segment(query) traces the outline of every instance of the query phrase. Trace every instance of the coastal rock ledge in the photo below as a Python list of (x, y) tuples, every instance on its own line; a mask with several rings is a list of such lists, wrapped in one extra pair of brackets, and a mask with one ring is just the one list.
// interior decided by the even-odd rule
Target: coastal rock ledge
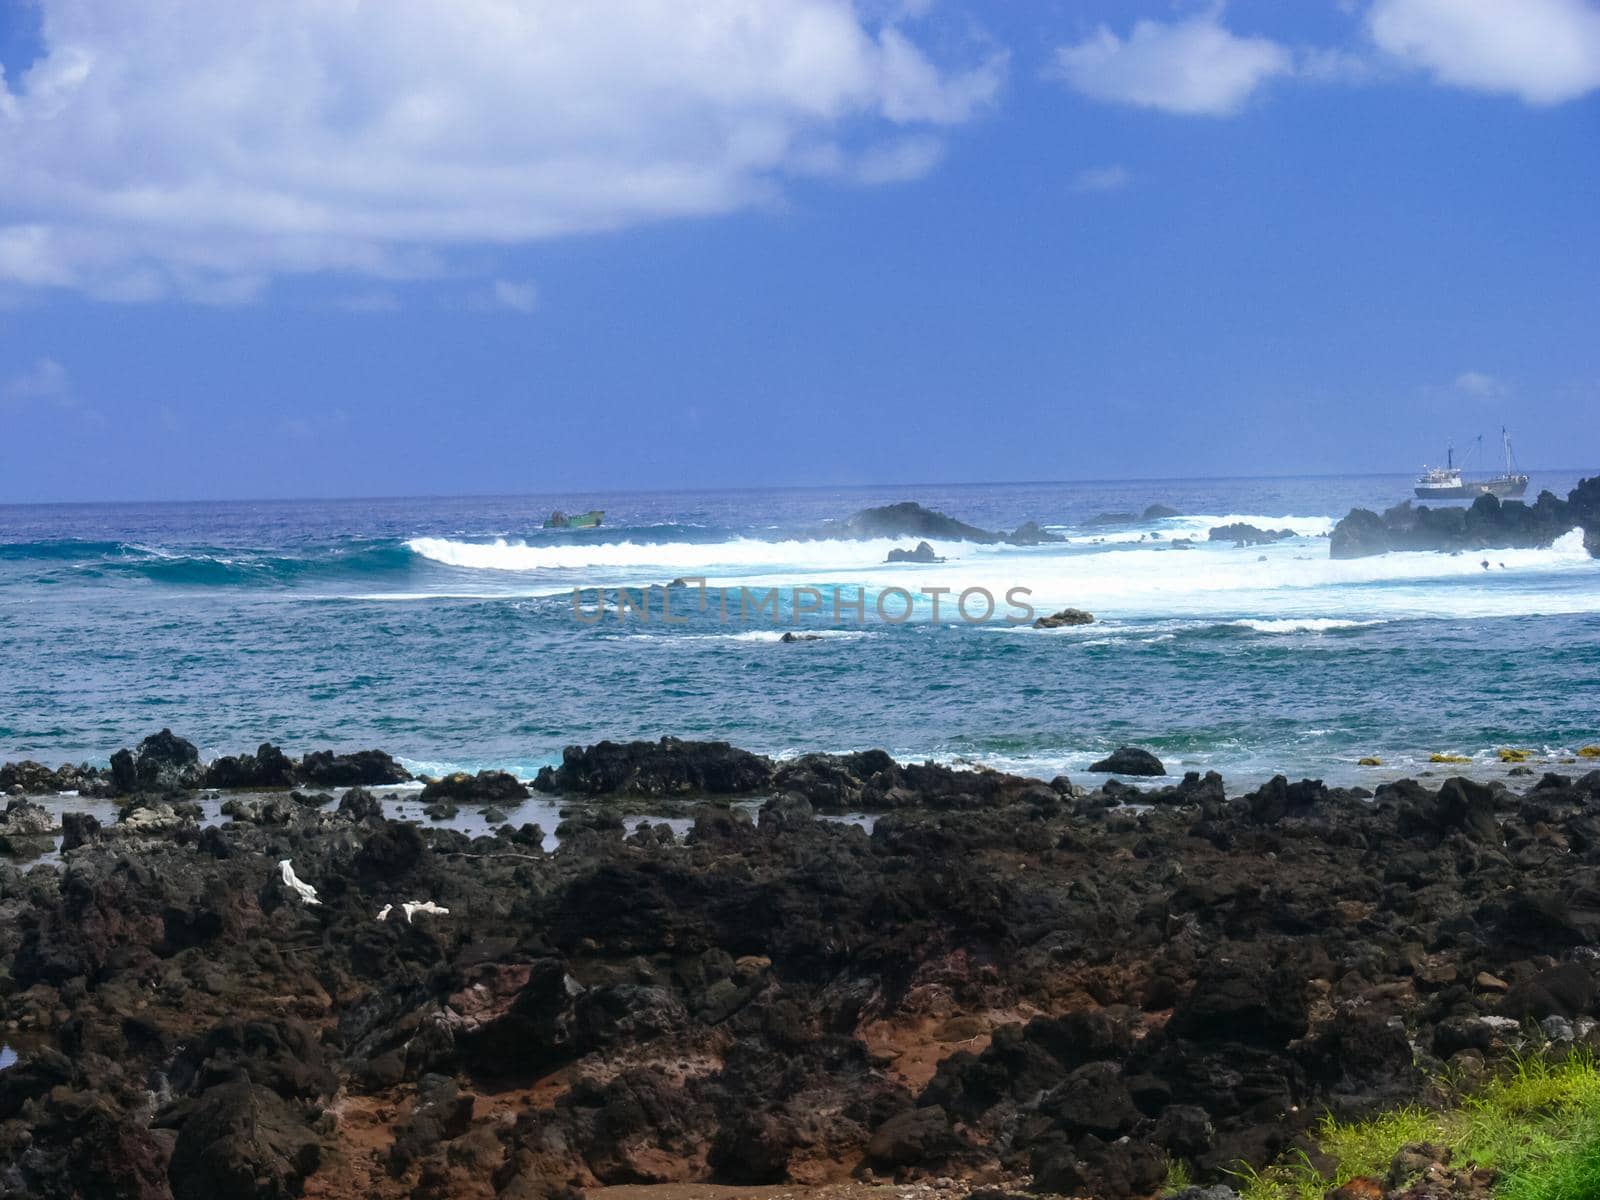
[[(725, 744), (666, 740), (573, 748), (551, 776), (570, 791), (558, 849), (546, 853), (538, 829), (502, 824), (491, 836), (389, 819), (361, 788), (334, 805), (283, 798), (275, 818), (201, 825), (184, 799), (135, 806), (106, 829), (68, 812), (61, 863), (22, 870), (0, 857), (0, 1019), (17, 1060), (0, 1071), (0, 1192), (42, 1200), (91, 1196), (573, 1200), (579, 1190), (621, 1184), (812, 1185), (889, 1178), (940, 1195), (1039, 1193), (1145, 1200), (1180, 1170), (1203, 1197), (1307, 1144), (1324, 1112), (1349, 1118), (1424, 1100), (1439, 1083), (1532, 1054), (1531, 1028), (1558, 1048), (1596, 1041), (1600, 934), (1600, 771), (1542, 774), (1522, 790), (1461, 777), (1350, 790), (1278, 777), (1240, 796), (1213, 773), (1146, 790), (1114, 780), (1092, 790), (980, 770), (898, 764), (880, 749), (775, 761)], [(690, 827), (620, 819), (606, 797), (628, 788), (689, 801)], [(447, 785), (465, 797), (512, 791), (503, 778), (467, 776)], [(870, 828), (817, 813), (860, 803), (880, 813)], [(193, 760), (166, 738), (156, 769), (192, 774)], [(32, 801), (13, 806), (11, 820), (39, 828)]]

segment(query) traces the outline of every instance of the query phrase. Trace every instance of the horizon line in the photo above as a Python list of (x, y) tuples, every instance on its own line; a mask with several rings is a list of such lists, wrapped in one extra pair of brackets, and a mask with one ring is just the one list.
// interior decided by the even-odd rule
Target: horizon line
[[(364, 495), (244, 496), (200, 498), (45, 500), (0, 500), (0, 509), (25, 508), (164, 505), (276, 504), (387, 502), (411, 500), (552, 498), (606, 494), (624, 496), (652, 496), (682, 494), (827, 491), (908, 488), (1006, 488), (1040, 486), (1066, 486), (1344, 479), (1376, 479), (1410, 475), (1410, 471), (1378, 471), (1374, 472), (1333, 472), (1256, 475), (1234, 474), (1187, 476), (1152, 476), (1017, 480), (857, 482), (852, 483), (721, 485), (698, 487), (667, 487), (521, 492), (424, 492)], [(1600, 475), (1600, 467), (1525, 467), (1527, 474)]]

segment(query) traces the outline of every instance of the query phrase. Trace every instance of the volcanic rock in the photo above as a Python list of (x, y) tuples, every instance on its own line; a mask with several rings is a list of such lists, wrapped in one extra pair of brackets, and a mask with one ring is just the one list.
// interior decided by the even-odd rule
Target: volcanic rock
[(1090, 624), (1095, 620), (1094, 615), (1080, 609), (1068, 607), (1052, 614), (1038, 618), (1033, 622), (1033, 628), (1049, 629)]
[(1164, 776), (1167, 772), (1163, 764), (1154, 754), (1141, 748), (1124, 746), (1117, 749), (1106, 758), (1092, 764), (1088, 769), (1094, 773), (1107, 773), (1136, 776)]
[(282, 750), (270, 743), (261, 743), (254, 755), (224, 756), (215, 760), (206, 768), (204, 786), (221, 789), (262, 788), (286, 788), (295, 786), (299, 781), (299, 772), (295, 764)]
[(764, 757), (731, 747), (727, 742), (696, 742), (664, 737), (657, 742), (638, 741), (627, 743), (604, 741), (589, 747), (566, 747), (561, 766), (541, 768), (533, 786), (543, 792), (565, 792), (594, 796), (623, 794), (645, 796), (729, 795), (748, 794), (767, 786), (772, 776), (772, 762)]
[(369, 750), (339, 754), (329, 750), (307, 753), (300, 765), (301, 782), (321, 787), (380, 786), (409, 782), (413, 777), (388, 754), (380, 750)]
[(937, 555), (931, 544), (926, 541), (920, 541), (914, 549), (891, 548), (885, 562), (892, 563), (942, 563), (946, 559)]
[(144, 739), (134, 751), (120, 750), (111, 757), (112, 788), (119, 794), (142, 792), (160, 793), (198, 788), (204, 784), (204, 771), (200, 763), (197, 748), (190, 742), (173, 734), (170, 729), (163, 728), (160, 732)]
[(448, 800), (456, 803), (481, 805), (526, 799), (530, 794), (528, 787), (510, 773), (493, 770), (480, 770), (476, 775), (460, 772), (427, 782), (419, 798), (424, 803)]
[(1532, 505), (1519, 500), (1502, 500), (1492, 495), (1479, 496), (1468, 507), (1431, 507), (1406, 501), (1379, 514), (1367, 509), (1354, 509), (1334, 527), (1330, 543), (1330, 555), (1335, 558), (1354, 558), (1396, 550), (1429, 550), (1454, 552), (1496, 548), (1530, 548), (1546, 546), (1574, 528), (1582, 528), (1586, 547), (1593, 556), (1600, 547), (1600, 476), (1581, 481), (1563, 500), (1544, 490)]
[(990, 543), (1000, 540), (997, 534), (967, 524), (914, 502), (903, 502), (864, 510), (826, 529), (828, 536), (852, 538), (912, 537)]
[(1267, 544), (1293, 538), (1297, 535), (1291, 529), (1264, 530), (1246, 523), (1234, 523), (1229, 525), (1210, 528), (1207, 540), (1216, 541), (1230, 541), (1239, 547)]

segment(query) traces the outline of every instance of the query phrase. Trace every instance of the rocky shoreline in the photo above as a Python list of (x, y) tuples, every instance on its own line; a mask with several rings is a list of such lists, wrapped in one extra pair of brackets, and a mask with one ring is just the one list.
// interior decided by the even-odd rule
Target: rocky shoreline
[[(115, 794), (118, 821), (74, 815), (72, 799), (11, 798), (0, 831), (64, 838), (59, 865), (0, 858), (0, 1033), (19, 1058), (0, 1073), (0, 1196), (553, 1197), (603, 1185), (924, 1180), (955, 1196), (1023, 1191), (1118, 1198), (1153, 1195), (1174, 1167), (1222, 1197), (1237, 1171), (1306, 1147), (1314, 1120), (1423, 1099), (1446, 1067), (1459, 1078), (1542, 1041), (1594, 1043), (1600, 939), (1600, 771), (1531, 774), (1521, 789), (1463, 778), (1388, 783), (1371, 792), (1279, 779), (1239, 795), (1213, 774), (1158, 787), (901, 764), (879, 751), (775, 761), (716, 742), (607, 743), (572, 750), (531, 785), (562, 800), (559, 849), (548, 853), (539, 828), (505, 823), (486, 836), (387, 817), (376, 793), (402, 768), (383, 752), (291, 758), (274, 748), (202, 766), (192, 746), (164, 731), (100, 771), (6, 766), (4, 788)], [(431, 782), (432, 804), (515, 804), (525, 784), (495, 772)], [(672, 801), (693, 816), (687, 832), (618, 814), (645, 799)], [(198, 788), (240, 788), (217, 824), (197, 820)], [(871, 831), (821, 816), (848, 811), (877, 813)]]
[(1476, 550), (1545, 547), (1575, 528), (1582, 530), (1584, 545), (1592, 557), (1600, 557), (1600, 476), (1581, 480), (1564, 501), (1547, 490), (1541, 492), (1533, 504), (1483, 495), (1466, 507), (1414, 505), (1408, 500), (1381, 513), (1355, 508), (1332, 529), (1329, 555), (1336, 559), (1365, 557), (1395, 550), (1421, 550), (1460, 553)]

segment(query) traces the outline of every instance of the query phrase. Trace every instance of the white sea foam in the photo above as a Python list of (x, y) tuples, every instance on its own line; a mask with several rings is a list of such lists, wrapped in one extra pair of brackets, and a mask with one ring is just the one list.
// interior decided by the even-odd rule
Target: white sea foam
[[(484, 591), (504, 595), (553, 595), (575, 587), (634, 587), (679, 576), (705, 576), (712, 587), (783, 588), (802, 586), (862, 588), (870, 598), (889, 589), (947, 588), (940, 617), (954, 619), (955, 596), (967, 588), (985, 588), (995, 599), (997, 621), (1014, 612), (1005, 601), (1010, 588), (1026, 588), (1036, 613), (1072, 605), (1115, 619), (1231, 619), (1262, 633), (1318, 632), (1362, 621), (1427, 617), (1469, 618), (1600, 611), (1600, 570), (1583, 549), (1581, 531), (1573, 530), (1545, 549), (1475, 551), (1462, 554), (1402, 552), (1349, 560), (1331, 560), (1325, 540), (1297, 540), (1262, 548), (1201, 541), (1191, 550), (1173, 550), (1165, 541), (1097, 546), (1077, 542), (1030, 547), (935, 542), (946, 563), (922, 565), (887, 564), (888, 550), (909, 540), (819, 541), (738, 539), (712, 543), (480, 543), (421, 537), (408, 544), (420, 555), (455, 567), (483, 571)], [(1324, 529), (1328, 518), (1229, 515), (1170, 519), (1208, 525), (1241, 519), (1272, 528)], [(919, 595), (915, 620), (931, 616), (931, 601)], [(438, 594), (481, 594), (478, 587), (444, 588)], [(371, 598), (421, 598), (432, 593), (385, 593)]]
[(638, 633), (623, 635), (624, 640), (653, 642), (665, 646), (677, 646), (700, 642), (759, 643), (781, 643), (785, 635), (791, 632), (800, 640), (858, 640), (875, 635), (866, 629), (824, 629), (795, 628), (791, 629), (751, 629), (738, 632), (716, 633), (676, 633), (671, 635)]
[[(1219, 515), (1188, 515), (1139, 524), (1129, 527), (1105, 529), (1079, 527), (1070, 531), (1070, 540), (1077, 544), (1121, 544), (1186, 538), (1199, 542), (1207, 541), (1211, 529), (1234, 524), (1247, 524), (1266, 531), (1289, 530), (1301, 538), (1319, 537), (1330, 533), (1336, 522), (1334, 518), (1318, 516), (1243, 514), (1234, 513)], [(1152, 538), (1152, 534), (1159, 534), (1160, 538)]]
[(1322, 632), (1363, 627), (1382, 624), (1382, 620), (1361, 620), (1330, 618), (1281, 618), (1277, 619), (1247, 619), (1235, 621), (1229, 624), (1262, 633), (1281, 634), (1307, 632)]
[(611, 571), (636, 576), (647, 571), (654, 575), (690, 575), (715, 568), (724, 572), (738, 568), (775, 570), (883, 564), (890, 549), (903, 545), (907, 539), (875, 539), (859, 541), (768, 541), (744, 538), (718, 542), (635, 543), (631, 541), (538, 544), (500, 539), (488, 544), (437, 538), (415, 538), (406, 543), (412, 552), (453, 567), (510, 572), (553, 571)]

